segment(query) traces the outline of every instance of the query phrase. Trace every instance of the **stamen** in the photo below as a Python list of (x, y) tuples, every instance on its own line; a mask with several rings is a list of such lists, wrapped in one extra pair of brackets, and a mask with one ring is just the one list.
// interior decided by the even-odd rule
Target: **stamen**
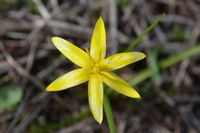
[(95, 65), (95, 63), (93, 59), (90, 54), (90, 52), (88, 48), (86, 48), (86, 52), (91, 60), (92, 60)]
[(86, 52), (89, 56), (90, 54), (88, 47), (87, 49), (86, 47)]

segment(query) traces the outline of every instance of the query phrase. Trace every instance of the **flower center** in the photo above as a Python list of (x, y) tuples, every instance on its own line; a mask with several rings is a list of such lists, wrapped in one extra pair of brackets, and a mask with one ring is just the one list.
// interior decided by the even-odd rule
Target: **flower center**
[(96, 63), (92, 69), (92, 72), (95, 73), (99, 73), (100, 71), (100, 65)]

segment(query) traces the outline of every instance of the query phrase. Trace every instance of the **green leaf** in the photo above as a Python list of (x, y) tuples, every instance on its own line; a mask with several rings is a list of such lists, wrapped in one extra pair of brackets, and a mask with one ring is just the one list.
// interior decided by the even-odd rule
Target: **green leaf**
[(0, 87), (0, 110), (7, 108), (13, 107), (15, 105), (19, 103), (22, 98), (22, 89), (14, 85), (8, 85)]

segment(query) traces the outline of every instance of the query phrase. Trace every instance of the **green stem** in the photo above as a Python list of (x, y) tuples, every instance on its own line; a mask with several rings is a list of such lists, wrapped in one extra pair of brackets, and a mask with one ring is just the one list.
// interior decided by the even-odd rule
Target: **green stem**
[(110, 133), (116, 133), (116, 129), (113, 117), (111, 108), (108, 96), (106, 95), (108, 94), (104, 94), (104, 107), (105, 113), (107, 120), (110, 131)]
[(143, 37), (149, 33), (162, 19), (165, 15), (165, 13), (164, 13), (156, 19), (146, 30), (133, 41), (125, 51), (131, 51), (143, 38)]

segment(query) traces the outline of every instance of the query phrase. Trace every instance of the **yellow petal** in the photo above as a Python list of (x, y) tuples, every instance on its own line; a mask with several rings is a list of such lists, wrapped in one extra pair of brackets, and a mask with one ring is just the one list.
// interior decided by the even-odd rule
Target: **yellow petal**
[(97, 22), (94, 29), (92, 36), (91, 44), (90, 53), (93, 59), (97, 62), (105, 58), (106, 50), (106, 33), (104, 25), (103, 19), (100, 17)]
[(114, 78), (109, 78), (109, 77), (103, 74), (104, 75), (101, 75), (103, 82), (104, 82), (110, 87), (114, 89), (120, 93), (125, 95), (129, 97), (136, 98), (140, 98), (140, 96), (136, 90), (132, 88), (129, 84), (118, 76), (113, 73), (109, 73), (112, 75), (114, 75), (112, 76), (116, 78), (112, 79)]
[(89, 80), (88, 87), (88, 95), (90, 108), (93, 115), (96, 121), (100, 124), (101, 124), (103, 117), (103, 81), (102, 83), (101, 79), (99, 75), (91, 75)]
[(86, 68), (90, 67), (92, 66), (92, 62), (90, 58), (86, 52), (85, 52), (81, 49), (67, 41), (59, 37), (52, 37), (52, 41), (59, 51), (74, 63), (81, 67)]
[(144, 54), (140, 52), (123, 52), (125, 53), (121, 53), (113, 55), (107, 58), (103, 61), (102, 69), (109, 71), (115, 70), (123, 67), (130, 64), (140, 60), (146, 57), (145, 54)]
[(70, 88), (71, 87), (78, 85), (85, 82), (89, 79), (89, 71), (83, 68), (78, 68), (80, 69), (76, 69), (70, 72), (65, 74), (62, 76), (58, 78), (49, 85), (46, 89), (48, 91), (58, 91)]

